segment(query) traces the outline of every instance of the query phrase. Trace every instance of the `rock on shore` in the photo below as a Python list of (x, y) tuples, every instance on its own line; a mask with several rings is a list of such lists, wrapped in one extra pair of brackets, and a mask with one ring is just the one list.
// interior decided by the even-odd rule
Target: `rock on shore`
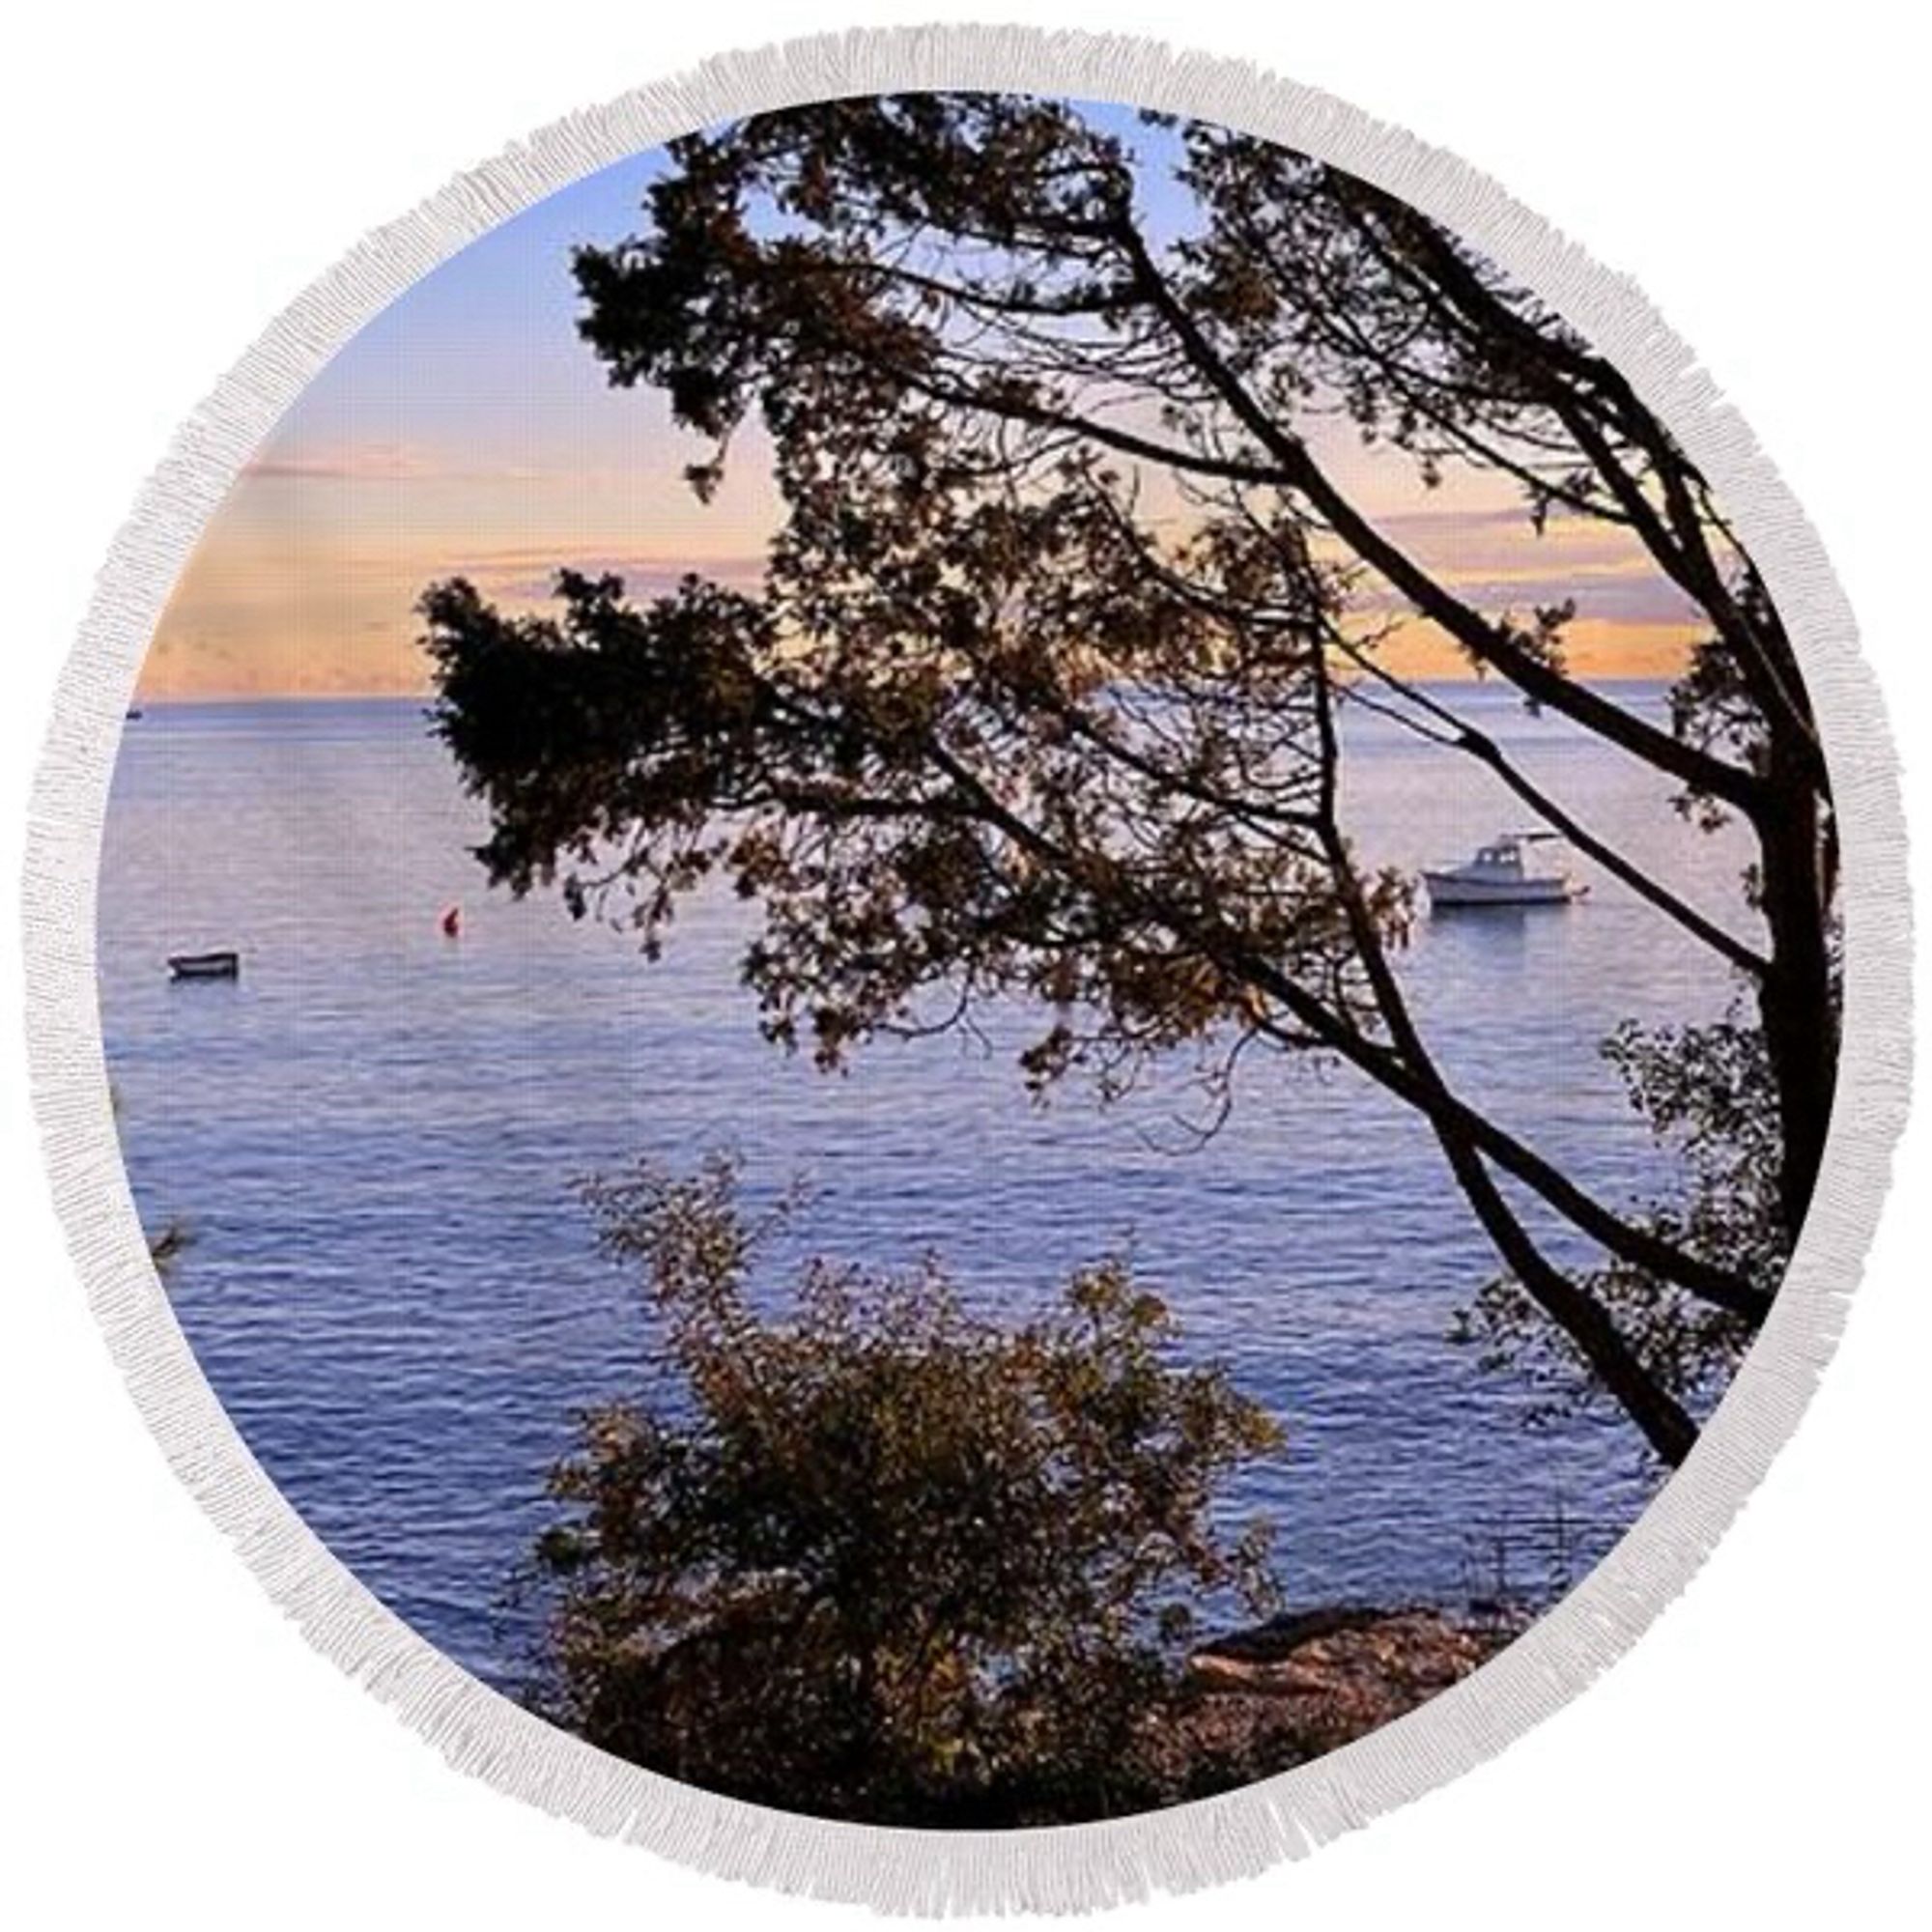
[(1516, 1634), (1514, 1629), (1460, 1623), (1439, 1609), (1342, 1607), (1286, 1616), (1204, 1645), (1188, 1661), (1186, 1701), (1176, 1721), (1176, 1746), (1195, 1760), (1236, 1760), (1250, 1767), (1248, 1776), (1263, 1776), (1320, 1755), (1404, 1715), (1478, 1668)]

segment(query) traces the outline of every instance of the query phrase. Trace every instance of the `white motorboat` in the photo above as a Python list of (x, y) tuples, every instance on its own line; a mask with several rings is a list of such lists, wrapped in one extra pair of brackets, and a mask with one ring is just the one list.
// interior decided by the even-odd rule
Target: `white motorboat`
[(1425, 869), (1423, 874), (1433, 909), (1497, 906), (1558, 905), (1581, 897), (1589, 889), (1564, 869), (1531, 869), (1527, 848), (1543, 842), (1558, 842), (1558, 835), (1545, 830), (1503, 834), (1482, 847), (1467, 864), (1444, 869)]

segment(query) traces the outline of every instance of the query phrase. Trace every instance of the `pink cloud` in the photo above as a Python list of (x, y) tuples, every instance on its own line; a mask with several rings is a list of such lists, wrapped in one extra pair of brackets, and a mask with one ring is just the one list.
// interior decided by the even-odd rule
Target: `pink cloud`
[(327, 480), (383, 483), (440, 481), (530, 481), (543, 472), (515, 465), (456, 464), (418, 445), (400, 442), (368, 442), (328, 449), (259, 455), (245, 467), (246, 477), (270, 480)]

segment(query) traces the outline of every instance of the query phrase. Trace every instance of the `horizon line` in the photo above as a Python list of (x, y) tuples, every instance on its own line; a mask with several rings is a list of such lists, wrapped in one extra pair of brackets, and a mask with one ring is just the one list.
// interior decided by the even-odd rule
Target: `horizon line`
[[(129, 714), (155, 709), (207, 708), (252, 705), (351, 703), (431, 704), (437, 696), (430, 689), (419, 692), (374, 689), (361, 691), (206, 692), (187, 694), (134, 695), (127, 704)], [(1502, 694), (1521, 695), (1506, 677), (1469, 672), (1462, 674), (1435, 674), (1405, 679), (1419, 688), (1486, 687)], [(1613, 672), (1570, 678), (1572, 683), (1584, 688), (1613, 685), (1669, 686), (1678, 680), (1673, 674)], [(130, 715), (125, 722), (138, 722)]]

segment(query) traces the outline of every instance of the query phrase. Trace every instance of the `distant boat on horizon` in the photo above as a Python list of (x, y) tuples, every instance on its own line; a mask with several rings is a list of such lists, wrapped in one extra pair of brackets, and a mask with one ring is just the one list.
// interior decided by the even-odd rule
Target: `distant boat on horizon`
[(171, 978), (176, 980), (231, 980), (240, 979), (240, 953), (232, 949), (200, 952), (169, 955), (166, 962)]
[(125, 716), (127, 721), (132, 722), (141, 720), (144, 716), (144, 710), (139, 706), (128, 706), (126, 711)]
[(1542, 842), (1560, 842), (1558, 834), (1545, 830), (1500, 834), (1462, 866), (1422, 872), (1433, 909), (1566, 904), (1584, 895), (1589, 888), (1565, 870), (1532, 871), (1526, 860), (1526, 847)]

